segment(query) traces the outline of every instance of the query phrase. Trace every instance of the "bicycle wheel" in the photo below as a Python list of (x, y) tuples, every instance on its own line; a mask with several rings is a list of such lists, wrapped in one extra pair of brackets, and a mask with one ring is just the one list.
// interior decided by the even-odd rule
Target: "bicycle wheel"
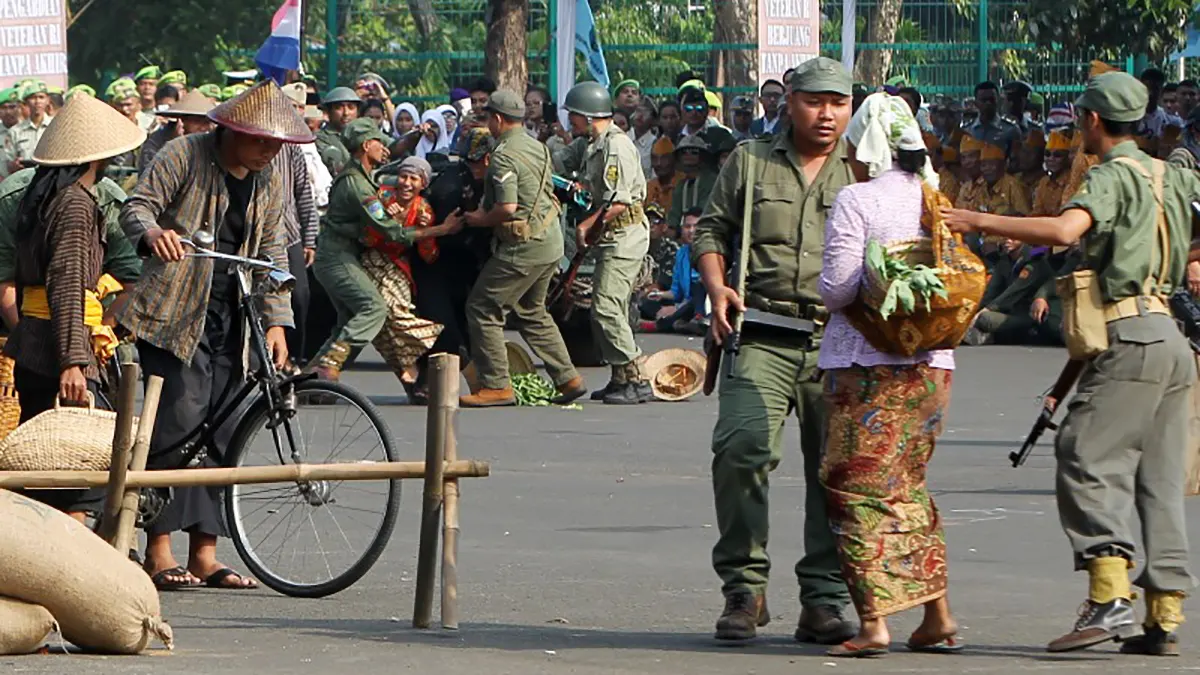
[[(234, 545), (248, 569), (268, 587), (293, 597), (324, 597), (344, 590), (363, 576), (381, 555), (393, 530), (400, 500), (400, 480), (322, 481), (292, 484), (234, 485), (225, 491), (225, 511)], [(247, 411), (230, 445), (227, 463), (231, 466), (271, 466), (298, 461), (304, 463), (370, 463), (395, 461), (391, 435), (375, 407), (365, 396), (346, 385), (309, 379), (295, 385), (296, 415), (272, 430), (265, 399), (260, 399)], [(277, 451), (274, 435), (277, 431), (281, 443)]]

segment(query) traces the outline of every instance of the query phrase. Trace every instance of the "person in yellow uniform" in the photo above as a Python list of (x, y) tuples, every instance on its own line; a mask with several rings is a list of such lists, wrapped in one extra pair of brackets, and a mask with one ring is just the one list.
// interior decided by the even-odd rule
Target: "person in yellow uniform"
[(953, 201), (957, 207), (970, 210), (975, 210), (979, 201), (983, 182), (980, 170), (980, 156), (983, 144), (970, 135), (962, 135), (959, 152), (962, 175), (957, 196)]
[(1071, 154), (1070, 140), (1063, 131), (1053, 131), (1047, 140), (1044, 163), (1047, 174), (1037, 184), (1033, 193), (1030, 215), (1041, 216), (1050, 216), (1057, 215), (1061, 208), (1063, 200), (1063, 194), (1066, 187)]

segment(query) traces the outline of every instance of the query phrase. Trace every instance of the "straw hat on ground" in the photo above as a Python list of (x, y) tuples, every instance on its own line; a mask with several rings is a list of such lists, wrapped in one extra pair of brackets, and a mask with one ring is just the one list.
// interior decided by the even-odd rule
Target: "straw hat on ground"
[(191, 90), (181, 99), (166, 110), (156, 114), (165, 117), (172, 118), (189, 117), (206, 117), (217, 105), (215, 101), (198, 90), (198, 89)]
[(706, 356), (699, 351), (676, 348), (671, 348), (659, 351), (649, 356), (643, 365), (643, 372), (650, 382), (654, 395), (659, 399), (665, 401), (682, 401), (698, 393), (703, 386), (706, 363)]
[(213, 109), (208, 114), (209, 119), (223, 127), (252, 136), (277, 140), (287, 143), (310, 143), (315, 141), (315, 137), (294, 107), (291, 101), (273, 80), (263, 81)]
[(532, 355), (522, 345), (508, 340), (505, 344), (510, 375), (527, 374), (531, 374), (537, 372)]
[(110, 106), (95, 98), (84, 96), (73, 96), (53, 119), (50, 125), (43, 134), (33, 153), (33, 161), (42, 166), (52, 167), (77, 165), (117, 156), (137, 148), (143, 144), (148, 135), (141, 128)]

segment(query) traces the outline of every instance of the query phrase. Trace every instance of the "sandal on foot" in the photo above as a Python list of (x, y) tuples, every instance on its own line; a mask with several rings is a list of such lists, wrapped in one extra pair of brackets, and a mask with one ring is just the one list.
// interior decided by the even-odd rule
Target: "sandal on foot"
[(849, 641), (847, 641), (830, 649), (826, 652), (827, 656), (833, 657), (850, 658), (872, 658), (885, 656), (889, 653), (889, 649), (885, 645), (884, 647), (865, 645), (867, 646), (858, 646)]
[[(205, 587), (222, 590), (252, 590), (258, 587), (257, 581), (248, 578), (229, 568), (225, 567), (218, 570), (203, 580)], [(236, 585), (230, 585), (224, 582), (231, 577), (235, 577), (242, 582)], [(244, 583), (247, 581), (251, 582), (248, 584)]]
[(906, 646), (910, 651), (918, 653), (941, 654), (951, 654), (961, 652), (964, 648), (964, 644), (953, 635), (939, 637), (931, 642), (929, 638), (923, 639), (919, 639), (915, 636), (911, 636)]
[[(196, 583), (186, 580), (192, 576), (188, 570), (180, 566), (166, 569), (150, 575), (151, 580), (158, 591), (170, 591), (194, 587)], [(168, 579), (168, 577), (175, 577), (176, 579)]]

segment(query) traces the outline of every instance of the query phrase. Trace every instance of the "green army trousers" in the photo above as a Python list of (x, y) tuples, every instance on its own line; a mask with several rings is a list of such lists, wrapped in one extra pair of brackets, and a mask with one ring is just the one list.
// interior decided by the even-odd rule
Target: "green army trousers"
[(380, 293), (361, 265), (358, 255), (352, 252), (332, 250), (323, 250), (318, 253), (313, 265), (313, 273), (326, 292), (337, 313), (337, 323), (329, 338), (314, 358), (320, 359), (337, 343), (344, 343), (349, 349), (349, 361), (356, 357), (359, 352), (379, 334), (387, 319), (387, 307)]
[(592, 330), (603, 357), (611, 366), (624, 366), (636, 360), (642, 353), (635, 340), (629, 318), (629, 305), (631, 301), (633, 285), (639, 273), (649, 246), (649, 230), (644, 224), (635, 224), (612, 232), (612, 238), (597, 245), (597, 256), (593, 279), (593, 292), (591, 314)]
[(1184, 504), (1189, 445), (1190, 397), (1196, 374), (1193, 352), (1169, 315), (1152, 314), (1115, 321), (1108, 325), (1110, 347), (1085, 367), (1056, 440), (1056, 493), (1061, 523), (1073, 548), (1077, 569), (1084, 569), (1091, 558), (1115, 556), (1133, 560), (1136, 548), (1129, 519), (1135, 507), (1142, 525), (1142, 539), (1146, 565), (1136, 584), (1150, 591), (1189, 591), (1195, 582), (1189, 573)]
[(794, 409), (799, 419), (806, 488), (804, 534), (805, 555), (794, 567), (800, 586), (802, 606), (844, 606), (850, 601), (826, 511), (826, 497), (819, 480), (825, 425), (825, 408), (821, 382), (813, 381), (819, 352), (815, 344), (805, 350), (796, 336), (757, 336), (746, 330), (731, 376), (720, 376), (719, 417), (713, 433), (713, 482), (719, 534), (712, 556), (714, 569), (723, 581), (723, 594), (745, 590), (764, 593), (771, 565), (767, 550), (769, 524), (769, 473), (780, 464), (784, 423)]
[(472, 361), (477, 369), (481, 386), (490, 389), (502, 389), (510, 385), (507, 357), (503, 332), (508, 311), (514, 313), (517, 330), (536, 356), (546, 363), (546, 369), (557, 387), (578, 376), (561, 335), (546, 307), (546, 298), (550, 282), (558, 266), (557, 262), (533, 266), (511, 263), (493, 255), (485, 265), (467, 300), (466, 313), (472, 352)]

